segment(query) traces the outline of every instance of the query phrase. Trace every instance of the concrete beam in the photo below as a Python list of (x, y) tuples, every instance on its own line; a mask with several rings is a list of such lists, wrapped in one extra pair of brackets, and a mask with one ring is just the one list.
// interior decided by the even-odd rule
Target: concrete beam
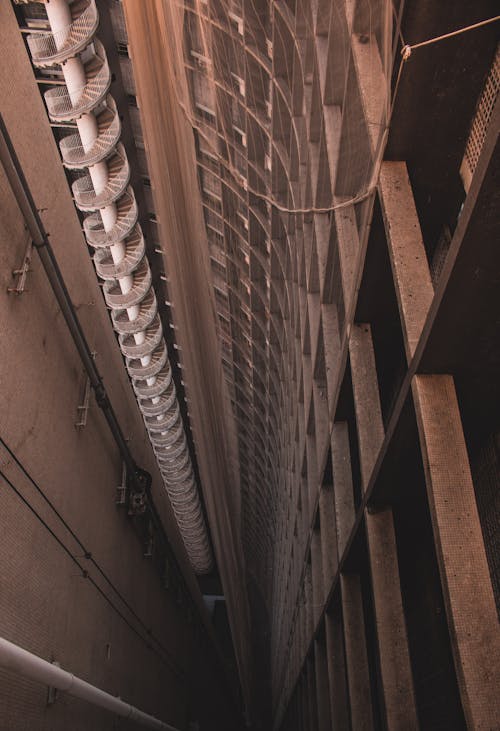
[[(396, 541), (391, 508), (375, 514), (365, 513), (367, 542), (371, 574), (381, 675), (387, 726), (390, 731), (397, 729), (407, 731), (418, 728), (418, 723), (399, 577)], [(363, 491), (367, 486), (384, 437), (370, 325), (353, 325), (349, 345)]]
[(409, 362), (412, 358), (424, 326), (426, 317), (433, 298), (434, 292), (413, 195), (405, 162), (383, 162), (381, 170), (379, 184), (380, 199), (391, 264), (402, 325), (406, 355)]
[(348, 685), (352, 728), (358, 731), (370, 731), (374, 728), (372, 710), (372, 703), (365, 629), (360, 578), (358, 574), (343, 574), (340, 578), (344, 632)]
[(450, 633), (451, 645), (463, 707), (468, 727), (480, 730), (497, 728), (500, 716), (500, 696), (498, 692), (498, 679), (500, 675), (500, 638), (497, 615), (467, 452), (453, 378), (448, 375), (416, 375), (413, 380), (412, 386), (437, 556)]
[(336, 731), (346, 731), (350, 728), (349, 723), (348, 697), (346, 683), (346, 664), (343, 637), (342, 615), (339, 607), (336, 603), (330, 612), (325, 613), (326, 654), (327, 658), (330, 706), (332, 728)]
[(318, 731), (331, 731), (331, 719), (329, 689), (329, 677), (327, 661), (327, 656), (324, 644), (319, 639), (314, 642), (315, 652), (316, 696), (318, 714)]

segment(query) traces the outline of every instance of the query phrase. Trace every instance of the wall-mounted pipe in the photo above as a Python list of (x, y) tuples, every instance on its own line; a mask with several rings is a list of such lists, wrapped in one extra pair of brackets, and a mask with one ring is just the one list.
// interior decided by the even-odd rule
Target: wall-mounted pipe
[(3, 638), (0, 638), (0, 666), (24, 677), (64, 692), (108, 711), (116, 715), (135, 722), (143, 727), (165, 731), (179, 731), (176, 728), (148, 714), (77, 677), (71, 673), (51, 663)]

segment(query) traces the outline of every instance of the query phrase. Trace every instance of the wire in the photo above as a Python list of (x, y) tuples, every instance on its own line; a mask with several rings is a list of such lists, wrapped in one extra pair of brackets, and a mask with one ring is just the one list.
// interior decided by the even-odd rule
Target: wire
[[(173, 659), (164, 659), (160, 654), (129, 621), (122, 612), (93, 578), (71, 551), (30, 503), (15, 486), (0, 468), (0, 475), (16, 494), (47, 530), (62, 549), (79, 569), (83, 577), (88, 579), (101, 595), (142, 641), (160, 657), (178, 677), (183, 677), (184, 673), (177, 665)], [(84, 552), (86, 557), (96, 568), (151, 639), (161, 650), (168, 657), (170, 653), (155, 636), (119, 591), (99, 565), (86, 549), (78, 537), (37, 484), (2, 438), (0, 436), (0, 442), (12, 457), (21, 470), (30, 481), (41, 496), (54, 512)]]
[(411, 55), (412, 51), (418, 48), (433, 44), (442, 40), (450, 38), (492, 23), (500, 21), (500, 15), (476, 23), (436, 37), (414, 44), (408, 44), (402, 47), (401, 54), (405, 62)]

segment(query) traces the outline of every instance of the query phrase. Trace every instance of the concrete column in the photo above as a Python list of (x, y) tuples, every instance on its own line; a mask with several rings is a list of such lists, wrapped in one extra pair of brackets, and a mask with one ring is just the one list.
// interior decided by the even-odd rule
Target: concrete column
[(309, 731), (309, 706), (307, 694), (308, 694), (307, 679), (306, 675), (302, 674), (299, 687), (300, 689), (301, 722), (301, 728), (305, 731)]
[(358, 731), (370, 731), (374, 728), (373, 723), (371, 691), (369, 671), (360, 577), (356, 574), (343, 574), (340, 578), (347, 673), (352, 728)]
[(325, 596), (322, 561), (320, 529), (314, 529), (311, 541), (311, 570), (312, 576), (313, 616), (314, 628), (316, 627), (322, 610), (324, 606)]
[(349, 731), (348, 697), (347, 693), (346, 680), (345, 654), (344, 652), (342, 618), (339, 606), (336, 602), (330, 612), (325, 613), (325, 624), (326, 652), (328, 675), (330, 708), (332, 728), (336, 731)]
[(317, 639), (314, 644), (315, 646), (315, 665), (316, 687), (316, 697), (318, 713), (318, 731), (331, 731), (330, 699), (329, 696), (329, 679), (326, 653), (324, 644)]
[(336, 422), (333, 426), (331, 437), (332, 459), (332, 464), (334, 479), (334, 493), (338, 548), (339, 559), (343, 555), (350, 534), (354, 525), (355, 515), (353, 487), (350, 455), (348, 426), (347, 422)]
[(307, 661), (307, 671), (308, 693), (309, 719), (309, 729), (316, 731), (318, 728), (318, 709), (316, 699), (316, 690), (315, 667), (313, 658), (309, 657)]
[(323, 577), (324, 595), (326, 597), (331, 587), (334, 576), (338, 566), (338, 558), (335, 515), (334, 496), (332, 486), (322, 486), (319, 499), (320, 530)]
[(464, 712), (469, 729), (497, 729), (500, 716), (500, 695), (498, 691), (498, 680), (500, 676), (500, 635), (494, 598), (475, 497), (467, 452), (453, 378), (448, 375), (418, 375), (413, 379), (412, 387), (423, 459), (427, 490), (439, 568), (450, 633), (451, 645)]
[[(369, 731), (374, 727), (371, 707), (371, 692), (360, 578), (358, 574), (341, 574), (340, 583), (347, 676), (352, 728), (361, 731)], [(339, 556), (343, 555), (355, 518), (355, 514), (348, 428), (347, 422), (336, 422), (333, 427), (331, 440), (338, 547)]]
[(379, 184), (381, 205), (396, 293), (402, 326), (404, 343), (408, 362), (412, 358), (421, 334), (434, 292), (416, 209), (405, 162), (383, 162), (381, 170)]
[(346, 316), (350, 309), (355, 293), (355, 286), (356, 272), (360, 248), (360, 244), (356, 219), (355, 207), (353, 205), (340, 208), (335, 212), (335, 223), (338, 237), (339, 257)]
[[(450, 375), (418, 375), (413, 378), (412, 387), (437, 557), (450, 634), (451, 645), (462, 703), (468, 726), (475, 729), (493, 729), (499, 724), (500, 704), (497, 683), (500, 676), (500, 636), (491, 582), (454, 382)], [(382, 165), (380, 184), (383, 215), (408, 361), (413, 357), (433, 295), (433, 288), (410, 183), (404, 162), (387, 162)]]
[[(393, 522), (392, 510), (388, 508), (376, 514), (366, 513), (365, 518), (376, 622), (381, 675), (388, 730), (397, 729), (407, 731), (418, 728), (418, 724), (404, 615), (400, 588), (396, 541)], [(369, 324), (353, 325), (349, 346), (363, 491), (366, 489), (384, 437), (373, 348)]]

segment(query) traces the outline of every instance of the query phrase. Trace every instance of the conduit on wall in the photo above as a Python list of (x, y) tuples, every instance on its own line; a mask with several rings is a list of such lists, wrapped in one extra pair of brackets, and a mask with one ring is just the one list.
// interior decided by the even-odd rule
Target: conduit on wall
[(104, 295), (149, 436), (190, 561), (197, 574), (207, 573), (212, 567), (212, 555), (185, 434), (152, 281), (152, 274), (145, 252), (145, 241), (138, 219), (139, 213), (133, 190), (129, 184), (130, 168), (124, 146), (120, 144), (121, 126), (114, 99), (108, 92), (111, 82), (111, 75), (104, 48), (95, 36), (99, 21), (95, 0), (86, 0), (69, 3), (65, 0), (52, 0), (45, 5), (51, 32), (29, 35), (27, 39), (33, 64), (39, 67), (61, 66), (65, 84), (49, 90), (43, 94), (49, 115), (53, 122), (75, 122), (79, 131), (63, 138), (59, 144), (64, 166), (71, 170), (86, 171), (71, 185), (75, 204), (85, 215), (83, 226), (87, 242), (94, 250), (94, 262), (97, 273), (104, 281)]
[(176, 728), (144, 712), (75, 676), (71, 673), (33, 654), (1, 637), (0, 639), (0, 666), (22, 676), (56, 689), (66, 692), (91, 704), (102, 708), (116, 715), (134, 722), (143, 727), (165, 731), (179, 731)]

